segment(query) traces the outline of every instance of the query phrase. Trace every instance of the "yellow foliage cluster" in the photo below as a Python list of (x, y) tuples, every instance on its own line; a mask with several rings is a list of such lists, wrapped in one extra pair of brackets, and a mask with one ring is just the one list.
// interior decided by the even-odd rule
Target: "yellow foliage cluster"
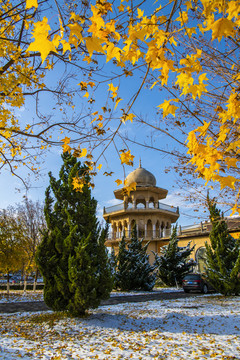
[[(33, 18), (25, 19), (25, 28), (30, 26), (33, 40), (24, 51), (25, 55), (39, 53), (47, 69), (51, 68), (50, 60), (52, 52), (60, 56), (67, 53), (70, 61), (73, 49), (80, 49), (83, 61), (88, 65), (95, 64), (97, 54), (104, 58), (105, 63), (112, 62), (122, 73), (125, 77), (132, 76), (135, 68), (142, 68), (142, 83), (133, 99), (123, 108), (116, 131), (113, 135), (106, 138), (113, 142), (117, 132), (129, 120), (134, 123), (135, 116), (132, 107), (145, 83), (150, 88), (168, 86), (169, 82), (179, 91), (178, 95), (159, 104), (158, 108), (163, 111), (163, 117), (176, 116), (180, 104), (189, 99), (194, 102), (207, 95), (211, 86), (208, 73), (203, 70), (204, 52), (201, 47), (200, 35), (209, 41), (209, 47), (214, 46), (214, 42), (222, 43), (223, 48), (229, 39), (237, 47), (239, 43), (240, 7), (238, 0), (200, 0), (171, 1), (165, 5), (169, 11), (155, 3), (153, 12), (146, 11), (145, 7), (132, 6), (126, 1), (122, 1), (115, 7), (111, 1), (104, 0), (88, 5), (89, 17), (73, 12), (64, 23), (60, 11), (57, 30), (52, 28), (47, 17), (37, 21)], [(226, 84), (227, 90), (224, 94), (221, 108), (215, 108), (214, 129), (211, 120), (202, 123), (202, 125), (189, 132), (186, 142), (192, 163), (200, 176), (207, 180), (218, 181), (222, 188), (229, 187), (233, 189), (240, 180), (239, 176), (224, 173), (226, 170), (237, 169), (239, 165), (239, 126), (240, 106), (239, 93), (240, 85), (239, 62), (232, 65), (231, 85)], [(4, 95), (1, 99), (1, 135), (6, 139), (11, 139), (10, 143), (4, 142), (0, 149), (2, 155), (10, 145), (13, 157), (21, 153), (21, 140), (14, 141), (12, 134), (19, 130), (18, 121), (10, 107), (20, 107), (24, 105), (23, 87), (35, 86), (37, 90), (44, 87), (42, 80), (43, 74), (36, 75), (28, 56), (24, 56), (19, 45), (9, 41), (5, 41), (4, 37), (19, 30), (16, 25), (19, 20), (19, 12), (14, 10), (11, 1), (6, 1), (1, 7), (1, 14), (11, 10), (11, 21), (1, 21), (2, 31), (0, 55), (8, 54), (8, 62), (14, 62), (14, 73), (10, 64), (6, 70), (2, 68), (0, 91)], [(104, 116), (97, 112), (98, 116), (92, 119), (94, 134), (99, 137), (104, 136), (111, 128), (106, 126)], [(120, 86), (113, 80), (108, 85), (108, 95), (114, 105), (114, 111), (122, 99), (120, 95)], [(89, 90), (93, 91), (96, 83), (90, 80), (78, 83), (86, 99), (89, 99)], [(134, 156), (128, 151), (119, 151), (119, 157), (122, 164), (132, 165)], [(180, 50), (180, 37), (193, 41), (194, 45), (189, 53)], [(69, 137), (63, 140), (63, 151), (74, 151)], [(35, 0), (27, 0), (26, 10), (42, 6)], [(192, 19), (192, 14), (200, 9), (201, 13), (196, 23)], [(75, 150), (75, 154), (87, 156), (87, 150)], [(93, 173), (93, 168), (97, 163), (90, 161), (89, 170)], [(31, 128), (26, 128), (24, 134), (28, 133)], [(129, 63), (133, 70), (129, 70)], [(174, 22), (174, 27), (169, 25)]]

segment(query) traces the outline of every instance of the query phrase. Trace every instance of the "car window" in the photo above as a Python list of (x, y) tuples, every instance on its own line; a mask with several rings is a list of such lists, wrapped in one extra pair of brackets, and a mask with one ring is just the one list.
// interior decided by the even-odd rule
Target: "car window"
[(195, 274), (190, 274), (192, 275), (188, 275), (184, 277), (184, 280), (194, 280), (202, 278), (199, 276), (201, 275)]

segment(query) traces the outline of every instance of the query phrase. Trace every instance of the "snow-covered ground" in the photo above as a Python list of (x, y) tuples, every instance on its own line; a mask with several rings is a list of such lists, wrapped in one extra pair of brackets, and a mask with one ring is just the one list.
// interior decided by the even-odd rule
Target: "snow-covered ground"
[[(41, 290), (36, 292), (30, 291), (22, 292), (24, 291), (20, 290), (18, 291), (10, 291), (9, 296), (7, 296), (6, 291), (2, 292), (0, 292), (0, 303), (22, 302), (39, 301), (43, 301), (43, 293)], [(110, 295), (110, 297), (114, 297), (127, 295), (128, 296), (139, 295), (143, 295), (147, 293), (166, 292), (177, 292), (182, 291), (182, 288), (177, 288), (179, 289), (172, 287), (174, 288), (159, 288), (155, 289), (151, 292), (144, 292), (137, 291), (127, 292), (113, 291)]]
[(102, 306), (95, 310), (91, 310), (89, 316), (85, 318), (69, 318), (49, 312), (33, 313), (0, 314), (0, 359), (55, 359), (142, 359), (146, 360), (155, 359), (240, 359), (240, 297), (225, 297), (213, 294), (183, 299), (173, 300), (152, 301), (141, 303), (127, 303), (109, 306)]

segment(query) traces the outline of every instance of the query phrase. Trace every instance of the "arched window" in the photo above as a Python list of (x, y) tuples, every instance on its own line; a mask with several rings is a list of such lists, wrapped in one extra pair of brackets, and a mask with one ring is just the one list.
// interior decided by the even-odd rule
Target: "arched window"
[(127, 207), (129, 209), (133, 208), (133, 205), (131, 201), (129, 201)]
[(145, 209), (145, 204), (141, 202), (139, 202), (136, 207), (138, 208), (136, 209)]
[(206, 249), (205, 247), (201, 247), (197, 249), (195, 258), (196, 258), (197, 265), (197, 269), (200, 273), (204, 273), (205, 272), (206, 256)]
[(149, 208), (154, 208), (154, 199), (152, 196), (149, 200)]
[(160, 223), (159, 220), (157, 220), (156, 225), (156, 237), (159, 238), (161, 237)]
[(147, 238), (152, 238), (153, 236), (153, 228), (151, 219), (148, 219), (147, 224)]

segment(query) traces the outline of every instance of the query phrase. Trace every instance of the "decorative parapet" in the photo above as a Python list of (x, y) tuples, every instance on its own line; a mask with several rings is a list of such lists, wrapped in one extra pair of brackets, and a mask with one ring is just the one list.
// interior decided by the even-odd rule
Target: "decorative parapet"
[[(171, 236), (172, 229), (170, 228), (171, 229), (153, 230), (148, 230), (146, 231), (137, 229), (137, 236), (138, 238), (142, 238), (145, 240), (155, 240), (159, 239), (168, 238)], [(121, 240), (122, 237), (125, 236), (125, 239), (128, 240), (131, 238), (131, 231), (129, 231), (125, 230), (125, 231), (118, 232), (116, 233), (110, 232), (106, 240)]]
[(124, 202), (120, 203), (120, 204), (105, 208), (104, 206), (103, 214), (108, 214), (121, 211), (128, 210), (140, 210), (144, 209), (145, 210), (152, 209), (156, 209), (170, 212), (174, 213), (179, 214), (179, 208), (158, 202), (158, 206), (155, 208), (133, 208), (132, 203), (131, 206), (125, 207), (124, 206)]

